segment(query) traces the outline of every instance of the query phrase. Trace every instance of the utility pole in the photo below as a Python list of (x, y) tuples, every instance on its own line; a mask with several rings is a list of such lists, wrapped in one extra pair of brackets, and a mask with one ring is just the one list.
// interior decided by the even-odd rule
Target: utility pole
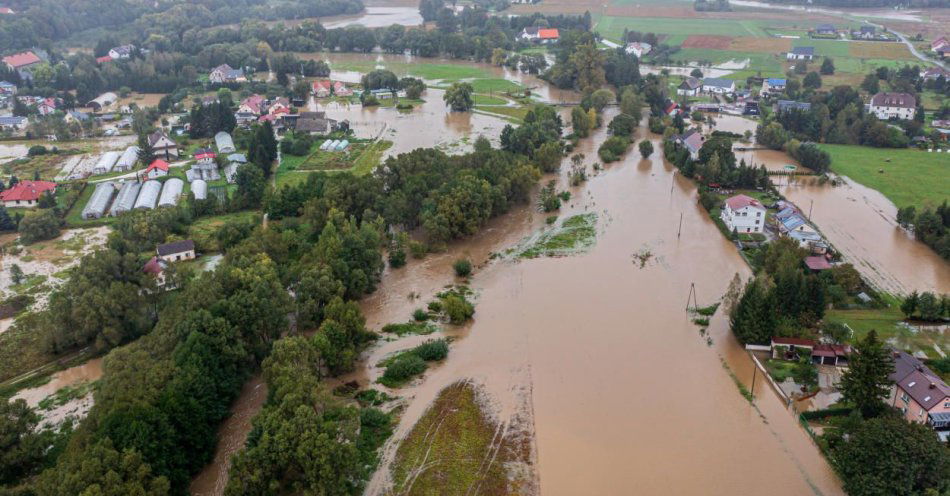
[(698, 305), (696, 297), (695, 283), (691, 283), (690, 291), (688, 296), (686, 308), (687, 312), (690, 308), (689, 303), (691, 298), (693, 302), (693, 308), (698, 308)]
[(809, 212), (808, 216), (808, 220), (811, 221), (812, 211), (813, 203), (813, 199), (811, 199), (810, 202)]
[(758, 368), (757, 364), (753, 361), (753, 375), (750, 395), (754, 397), (754, 391), (757, 373)]
[(683, 213), (681, 212), (677, 237), (679, 240), (681, 233), (682, 224), (683, 218)]

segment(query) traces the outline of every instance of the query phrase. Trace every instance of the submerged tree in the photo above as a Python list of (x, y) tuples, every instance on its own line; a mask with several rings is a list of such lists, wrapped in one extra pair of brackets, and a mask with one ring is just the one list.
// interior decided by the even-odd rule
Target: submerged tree
[(454, 111), (467, 111), (474, 107), (474, 90), (472, 84), (465, 82), (455, 82), (446, 90), (443, 99), (448, 106)]
[(839, 388), (845, 401), (853, 403), (865, 418), (871, 418), (880, 415), (887, 407), (885, 401), (890, 393), (891, 381), (888, 376), (893, 372), (893, 363), (888, 350), (878, 338), (876, 331), (871, 330), (865, 338), (856, 342), (854, 348), (855, 353), (851, 354), (849, 368), (840, 381)]

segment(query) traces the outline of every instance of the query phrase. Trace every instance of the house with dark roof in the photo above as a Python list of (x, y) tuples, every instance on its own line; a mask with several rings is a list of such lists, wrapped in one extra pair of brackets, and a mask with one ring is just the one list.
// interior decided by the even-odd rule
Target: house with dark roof
[(149, 135), (148, 140), (153, 149), (156, 156), (164, 157), (166, 161), (172, 158), (179, 158), (179, 152), (177, 143), (169, 138), (163, 131), (156, 131)]
[[(950, 79), (950, 72), (942, 68), (938, 67), (932, 67), (922, 71), (920, 75), (923, 80), (928, 81), (935, 81), (942, 76), (947, 80)], [(2, 93), (1, 89), (0, 93)]]
[(907, 421), (926, 424), (937, 431), (938, 435), (945, 441), (950, 437), (950, 386), (919, 359), (903, 351), (893, 350), (892, 355), (894, 362), (894, 370), (889, 377), (893, 384), (889, 401), (892, 406), (900, 410)]
[(1, 192), (0, 193), (0, 199), (7, 208), (15, 207), (26, 208), (31, 208), (37, 206), (40, 198), (47, 192), (55, 192), (57, 184), (50, 181), (41, 181), (21, 180), (15, 185)]
[(894, 93), (882, 92), (876, 94), (872, 97), (867, 110), (879, 119), (884, 120), (893, 119), (908, 120), (913, 119), (916, 109), (916, 100), (914, 96), (906, 93)]
[(787, 60), (810, 60), (814, 59), (815, 55), (815, 47), (794, 47), (792, 51), (787, 52)]
[(315, 134), (327, 134), (333, 130), (336, 126), (336, 120), (326, 118), (326, 112), (301, 112), (294, 125), (295, 132)]
[(159, 245), (157, 246), (156, 251), (159, 258), (167, 262), (172, 262), (193, 259), (196, 257), (195, 244), (193, 240), (182, 240)]
[(209, 73), (209, 81), (212, 83), (237, 83), (246, 81), (243, 69), (235, 69), (227, 64), (223, 64), (216, 67)]
[(795, 111), (808, 112), (811, 108), (811, 104), (807, 102), (799, 102), (791, 100), (778, 100), (775, 105), (775, 111), (780, 112), (785, 112), (795, 110)]
[(109, 50), (108, 54), (110, 58), (115, 60), (122, 59), (127, 59), (131, 57), (135, 49), (135, 46), (131, 44), (124, 45), (118, 46)]
[(828, 24), (820, 24), (815, 27), (814, 33), (821, 36), (837, 35), (837, 31), (834, 25)]
[(736, 88), (734, 80), (723, 78), (705, 78), (702, 83), (702, 91), (705, 93), (728, 94), (734, 93)]
[(24, 130), (28, 124), (28, 120), (26, 117), (18, 116), (10, 116), (6, 117), (0, 117), (0, 130), (10, 130), (15, 132)]
[(702, 87), (700, 80), (694, 77), (688, 76), (681, 83), (677, 88), (677, 95), (692, 96), (698, 95)]
[(688, 151), (691, 159), (696, 160), (698, 159), (698, 154), (704, 142), (704, 138), (699, 129), (694, 128), (681, 135), (675, 135), (673, 140)]

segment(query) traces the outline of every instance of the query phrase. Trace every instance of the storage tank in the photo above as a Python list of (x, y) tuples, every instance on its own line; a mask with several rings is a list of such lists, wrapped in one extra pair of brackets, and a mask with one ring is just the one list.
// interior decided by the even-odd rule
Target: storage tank
[(136, 209), (154, 209), (162, 188), (162, 184), (155, 180), (150, 180), (145, 182), (142, 186), (133, 208)]
[(197, 179), (191, 183), (191, 190), (196, 200), (203, 200), (207, 199), (208, 186), (205, 180)]
[(178, 178), (171, 178), (164, 182), (158, 203), (158, 207), (167, 207), (176, 205), (177, 202), (182, 193), (184, 186), (184, 182)]
[(139, 196), (139, 192), (142, 188), (142, 183), (135, 181), (126, 181), (119, 190), (119, 194), (112, 203), (112, 209), (108, 214), (115, 216), (127, 212), (135, 207), (135, 199)]

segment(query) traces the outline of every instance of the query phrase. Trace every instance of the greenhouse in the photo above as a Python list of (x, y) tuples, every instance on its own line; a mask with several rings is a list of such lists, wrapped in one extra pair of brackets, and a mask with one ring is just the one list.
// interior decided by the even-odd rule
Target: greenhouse
[(110, 182), (97, 184), (93, 194), (81, 213), (81, 217), (86, 220), (91, 219), (97, 219), (102, 217), (105, 213), (110, 201), (116, 190), (115, 186)]
[(114, 170), (119, 171), (127, 171), (133, 168), (138, 159), (138, 154), (141, 149), (137, 146), (133, 145), (128, 147), (122, 154), (121, 156), (115, 164)]
[(231, 135), (224, 131), (220, 131), (215, 136), (215, 143), (219, 153), (232, 153), (236, 151), (233, 142)]
[(184, 182), (178, 178), (169, 178), (163, 185), (158, 203), (158, 207), (167, 207), (176, 205), (177, 202), (182, 193), (184, 186)]
[(113, 217), (129, 211), (134, 208), (136, 199), (141, 189), (142, 185), (137, 181), (126, 181), (121, 187), (110, 212)]
[(154, 209), (160, 193), (162, 189), (162, 184), (159, 182), (154, 180), (150, 180), (145, 182), (142, 186), (133, 208), (136, 209)]
[(195, 179), (191, 184), (191, 190), (196, 200), (203, 200), (207, 199), (208, 186), (206, 181), (199, 179)]
[(111, 151), (105, 153), (101, 156), (92, 170), (93, 174), (104, 174), (110, 172), (118, 159), (120, 158), (120, 153), (116, 151)]

